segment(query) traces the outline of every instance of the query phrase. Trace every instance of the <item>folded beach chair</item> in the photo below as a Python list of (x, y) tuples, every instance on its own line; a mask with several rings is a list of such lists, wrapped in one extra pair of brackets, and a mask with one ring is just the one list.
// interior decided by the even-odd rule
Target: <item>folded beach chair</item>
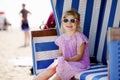
[[(120, 15), (119, 17), (120, 11), (120, 0), (51, 0), (51, 3), (54, 14), (55, 19), (56, 23), (56, 33), (54, 36), (53, 34), (51, 35), (55, 38), (51, 40), (48, 38), (50, 35), (44, 35), (42, 36), (40, 35), (45, 33), (39, 33), (35, 31), (32, 32), (32, 42), (33, 60), (33, 67), (34, 73), (35, 75), (41, 71), (39, 70), (41, 70), (47, 67), (57, 56), (55, 56), (51, 54), (58, 49), (56, 45), (54, 44), (53, 44), (56, 37), (62, 34), (60, 33), (61, 23), (61, 19), (64, 12), (72, 8), (76, 9), (81, 15), (80, 22), (81, 20), (81, 29), (84, 34), (89, 38), (89, 47), (91, 63), (91, 68), (76, 75), (74, 77), (80, 80), (108, 80), (108, 76), (107, 57), (107, 38), (106, 34), (108, 30), (109, 27), (117, 26), (120, 27)], [(48, 56), (46, 55), (49, 55), (53, 58), (48, 58)], [(47, 57), (44, 58), (43, 56), (47, 56)], [(52, 49), (51, 46), (51, 42), (52, 44)], [(44, 46), (41, 44), (45, 44)], [(53, 46), (55, 47), (53, 50)], [(53, 51), (53, 52), (49, 52), (49, 51)], [(51, 41), (46, 41), (47, 40), (49, 40)], [(57, 52), (53, 53), (55, 54)], [(50, 49), (47, 48), (49, 47)], [(43, 30), (42, 32), (44, 32)], [(47, 34), (49, 34), (48, 32)], [(110, 66), (112, 66), (111, 64)], [(111, 74), (110, 76), (112, 76)]]
[(109, 28), (108, 31), (108, 44), (109, 58), (109, 65), (108, 63), (109, 68), (109, 72), (110, 78), (109, 76), (110, 80), (119, 80), (120, 78), (120, 28), (118, 27), (111, 27), (113, 28)]
[(44, 70), (46, 68), (53, 62), (56, 57), (57, 59), (57, 54), (58, 46), (56, 46), (54, 42), (57, 37), (57, 33), (56, 29), (47, 29), (45, 30), (31, 31), (31, 34), (32, 38), (31, 36), (32, 40), (31, 38), (32, 44), (32, 50), (33, 64), (33, 74), (36, 75), (40, 72)]

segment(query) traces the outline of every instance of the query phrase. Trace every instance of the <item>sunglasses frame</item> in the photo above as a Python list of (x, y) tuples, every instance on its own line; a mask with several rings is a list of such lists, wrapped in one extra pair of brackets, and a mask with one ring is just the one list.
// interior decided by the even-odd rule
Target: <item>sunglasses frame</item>
[(62, 21), (65, 23), (69, 22), (74, 23), (78, 22), (80, 20), (73, 18), (64, 18)]

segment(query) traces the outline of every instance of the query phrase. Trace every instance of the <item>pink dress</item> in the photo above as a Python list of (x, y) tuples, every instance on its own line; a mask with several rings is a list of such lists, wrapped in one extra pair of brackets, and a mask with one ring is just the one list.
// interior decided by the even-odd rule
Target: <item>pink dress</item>
[[(55, 43), (62, 48), (63, 56), (58, 58), (57, 61), (56, 59), (52, 65), (57, 65), (56, 71), (56, 75), (57, 74), (60, 76), (61, 80), (69, 80), (76, 74), (80, 73), (80, 72), (85, 70), (89, 68), (90, 66), (89, 54), (88, 45), (88, 40), (86, 36), (82, 33), (80, 32), (76, 32), (75, 35), (68, 37), (64, 34), (63, 34), (59, 37), (56, 39)], [(64, 57), (66, 57), (70, 58), (76, 55), (77, 53), (77, 46), (82, 46), (80, 45), (84, 42), (86, 42), (85, 50), (83, 56), (83, 57), (80, 61), (72, 62), (68, 62), (64, 60)]]

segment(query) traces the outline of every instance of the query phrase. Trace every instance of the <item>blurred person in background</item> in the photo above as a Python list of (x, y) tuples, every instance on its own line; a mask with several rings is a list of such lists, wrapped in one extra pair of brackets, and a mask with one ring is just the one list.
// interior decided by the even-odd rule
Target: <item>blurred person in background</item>
[(20, 12), (22, 18), (21, 23), (21, 28), (24, 33), (25, 39), (24, 37), (25, 41), (23, 46), (25, 47), (29, 46), (30, 35), (29, 32), (29, 25), (27, 17), (29, 16), (27, 15), (32, 13), (25, 8), (26, 5), (24, 4), (22, 4), (22, 10)]

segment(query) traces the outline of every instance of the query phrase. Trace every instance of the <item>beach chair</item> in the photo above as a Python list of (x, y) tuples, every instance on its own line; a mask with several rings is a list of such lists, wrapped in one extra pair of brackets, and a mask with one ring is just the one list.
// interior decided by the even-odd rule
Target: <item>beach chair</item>
[[(108, 80), (108, 76), (107, 59), (107, 39), (106, 34), (108, 30), (109, 27), (111, 27), (115, 26), (120, 27), (120, 17), (118, 17), (120, 13), (119, 8), (120, 10), (120, 1), (118, 0), (51, 0), (52, 7), (55, 15), (55, 18), (57, 27), (57, 31), (59, 34), (60, 36), (61, 21), (62, 15), (65, 11), (70, 9), (73, 8), (77, 10), (80, 14), (81, 15), (80, 18), (82, 31), (89, 39), (89, 44), (91, 63), (91, 68), (89, 70), (82, 72), (74, 77), (78, 78), (80, 80)], [(92, 64), (93, 63), (95, 64)]]
[[(106, 34), (108, 30), (109, 27), (111, 27), (115, 26), (120, 27), (120, 16), (119, 18), (120, 10), (120, 0), (51, 0), (51, 3), (54, 14), (55, 19), (56, 23), (56, 37), (62, 34), (60, 33), (61, 23), (61, 19), (64, 12), (72, 8), (76, 9), (81, 15), (80, 22), (81, 20), (81, 30), (89, 39), (89, 48), (90, 54), (91, 64), (91, 68), (76, 75), (74, 77), (80, 80), (108, 80), (108, 75), (107, 58), (107, 38)], [(33, 60), (34, 65), (33, 63), (34, 74), (36, 75), (41, 69), (46, 68), (53, 60), (57, 57), (52, 58), (52, 59), (52, 61), (50, 63), (46, 61), (48, 61), (51, 60), (51, 58), (49, 60), (48, 58), (43, 60), (39, 58), (43, 58), (41, 55), (45, 53), (43, 53), (39, 56), (38, 54), (40, 50), (39, 49), (37, 53), (37, 47), (43, 47), (41, 46), (35, 46), (37, 41), (38, 44), (39, 43), (44, 43), (44, 40), (40, 42), (38, 42), (42, 39), (41, 36), (37, 36), (37, 40), (33, 38), (36, 37), (36, 36), (32, 35), (32, 42)], [(46, 67), (39, 67), (40, 65)], [(47, 38), (50, 35), (46, 35)], [(48, 55), (52, 52), (49, 53), (45, 55)], [(45, 61), (45, 63), (41, 63)], [(45, 46), (43, 49), (46, 48)], [(46, 51), (49, 52), (50, 50)], [(53, 42), (55, 40), (54, 38)], [(57, 50), (57, 48), (54, 49)], [(111, 77), (113, 76), (111, 75), (110, 75)], [(36, 30), (35, 33), (36, 35)], [(37, 33), (40, 34), (42, 33)], [(52, 57), (54, 56), (53, 54)], [(34, 33), (33, 31), (32, 33)], [(56, 46), (55, 44), (54, 46)], [(35, 49), (36, 47), (36, 51)], [(46, 64), (47, 66), (45, 66)], [(111, 64), (110, 66), (112, 66)], [(48, 45), (47, 46), (48, 48)]]

